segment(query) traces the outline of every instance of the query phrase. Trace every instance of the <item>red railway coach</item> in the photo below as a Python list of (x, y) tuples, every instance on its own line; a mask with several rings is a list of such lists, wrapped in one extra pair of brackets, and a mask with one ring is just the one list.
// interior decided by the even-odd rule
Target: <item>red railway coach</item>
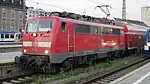
[(139, 49), (143, 48), (144, 42), (144, 38), (146, 37), (144, 37), (146, 32), (148, 28), (148, 27), (141, 26), (133, 24), (128, 24), (130, 25), (124, 25), (125, 33), (125, 39), (126, 49), (129, 50), (134, 50), (138, 48), (141, 48)]
[[(135, 47), (137, 46), (136, 41), (140, 43), (143, 38), (143, 34), (139, 34), (140, 29), (138, 32), (137, 29), (134, 30), (128, 26), (121, 27), (117, 26), (104, 24), (89, 22), (82, 21), (70, 19), (61, 18), (56, 16), (52, 16), (48, 17), (40, 17), (28, 19), (26, 23), (25, 30), (23, 37), (22, 54), (22, 56), (18, 57), (15, 58), (15, 61), (21, 65), (23, 67), (35, 68), (35, 69), (39, 68), (44, 70), (55, 69), (58, 67), (62, 67), (66, 69), (72, 67), (72, 65), (77, 64), (89, 63), (90, 60), (93, 60), (104, 57), (113, 57), (120, 56), (124, 53), (126, 48)], [(138, 41), (134, 39), (133, 41), (134, 36), (140, 36)], [(130, 32), (136, 32), (131, 34)]]

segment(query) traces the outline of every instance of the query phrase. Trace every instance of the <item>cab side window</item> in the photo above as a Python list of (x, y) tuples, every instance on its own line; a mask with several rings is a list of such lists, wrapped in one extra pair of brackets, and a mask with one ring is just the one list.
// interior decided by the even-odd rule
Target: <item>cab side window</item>
[(66, 23), (64, 22), (61, 23), (62, 32), (66, 32), (67, 30)]

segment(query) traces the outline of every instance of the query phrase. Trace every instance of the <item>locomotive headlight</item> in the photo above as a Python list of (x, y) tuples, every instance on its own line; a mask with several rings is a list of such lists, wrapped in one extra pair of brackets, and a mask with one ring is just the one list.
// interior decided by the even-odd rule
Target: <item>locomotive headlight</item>
[(106, 42), (102, 42), (102, 45), (105, 46), (108, 44)]
[(48, 54), (50, 52), (47, 50), (45, 50), (45, 54)]
[(148, 41), (147, 46), (150, 46), (150, 43)]
[(116, 44), (116, 42), (113, 42), (112, 45), (115, 46)]
[(35, 33), (33, 33), (33, 36), (36, 37), (38, 35)]
[(144, 50), (149, 50), (149, 46), (144, 45)]
[(27, 51), (26, 49), (23, 50), (25, 54)]

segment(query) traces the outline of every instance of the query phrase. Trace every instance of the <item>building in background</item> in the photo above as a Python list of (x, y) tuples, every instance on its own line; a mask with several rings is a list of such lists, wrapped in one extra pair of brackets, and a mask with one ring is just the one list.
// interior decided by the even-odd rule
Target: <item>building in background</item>
[(27, 15), (25, 16), (28, 18), (33, 17), (37, 17), (41, 15), (41, 14), (47, 12), (42, 9), (36, 9), (38, 8), (34, 9), (34, 7), (28, 7), (27, 11)]
[(52, 13), (39, 8), (29, 7), (27, 9), (26, 18), (34, 17), (45, 16), (50, 16), (51, 14)]
[(149, 27), (150, 25), (150, 6), (145, 6), (147, 7), (142, 7), (141, 10), (141, 20), (145, 22), (143, 23), (146, 23)]
[(19, 32), (20, 29), (23, 29), (24, 22), (26, 18), (26, 11), (25, 0), (0, 0), (0, 31), (15, 32)]

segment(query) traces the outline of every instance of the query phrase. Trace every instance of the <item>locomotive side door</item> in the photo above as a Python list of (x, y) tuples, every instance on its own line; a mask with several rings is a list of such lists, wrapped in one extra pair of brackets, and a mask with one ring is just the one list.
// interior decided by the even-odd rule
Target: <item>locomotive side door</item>
[(74, 52), (75, 50), (75, 35), (74, 24), (70, 22), (67, 23), (68, 32), (67, 30), (68, 34), (68, 52)]

